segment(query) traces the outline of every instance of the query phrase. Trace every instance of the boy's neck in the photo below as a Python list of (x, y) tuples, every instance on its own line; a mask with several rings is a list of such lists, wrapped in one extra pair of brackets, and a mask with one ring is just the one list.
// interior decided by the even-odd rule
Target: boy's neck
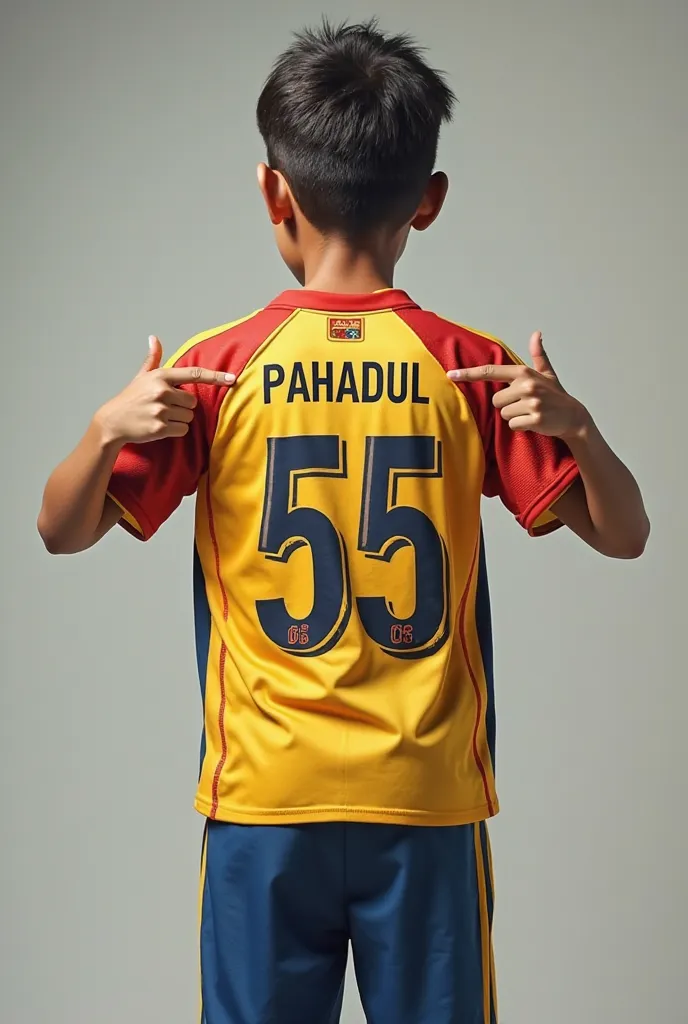
[(304, 258), (304, 286), (310, 290), (346, 294), (362, 294), (392, 287), (397, 254), (370, 249), (362, 250), (341, 239), (321, 239), (320, 244), (314, 247)]

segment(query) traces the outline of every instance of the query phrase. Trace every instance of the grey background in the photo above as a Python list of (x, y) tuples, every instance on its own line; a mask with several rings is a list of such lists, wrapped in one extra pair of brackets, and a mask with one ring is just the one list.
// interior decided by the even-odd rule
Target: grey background
[[(2, 655), (0, 725), (2, 798), (0, 1018), (4, 1024), (82, 1024), (196, 1019), (196, 883), (201, 823), (192, 810), (200, 720), (191, 620), (191, 502), (144, 548), (119, 532), (86, 556), (51, 560), (42, 550), (34, 526), (45, 476), (77, 439), (97, 406), (127, 382), (145, 356), (147, 334), (158, 332), (170, 351), (191, 334), (249, 312), (290, 283), (275, 251), (254, 182), (254, 164), (263, 156), (253, 122), (254, 101), (269, 64), (295, 28), (321, 14), (363, 16), (372, 9), (360, 0), (249, 4), (217, 0), (4, 0), (1, 13), (0, 100), (2, 107)], [(566, 535), (532, 543), (496, 504), (485, 509), (497, 642), (500, 790), (504, 811), (493, 827), (498, 895), (496, 939), (503, 1024), (638, 1024), (685, 1019), (686, 920), (685, 617), (685, 358), (688, 8), (683, 0), (468, 2), (377, 0), (384, 25), (415, 31), (450, 75), (462, 102), (440, 153), (453, 185), (442, 221), (411, 245), (397, 277), (423, 304), (499, 336), (523, 353), (531, 330), (541, 328), (563, 381), (584, 400), (644, 485), (654, 530), (646, 557), (638, 563), (607, 563)], [(363, 1020), (351, 984), (344, 1020)]]

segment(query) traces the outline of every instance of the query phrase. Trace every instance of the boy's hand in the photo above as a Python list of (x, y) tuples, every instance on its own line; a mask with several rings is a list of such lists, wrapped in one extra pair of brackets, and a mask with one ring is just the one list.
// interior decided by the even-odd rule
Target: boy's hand
[(566, 440), (578, 436), (585, 428), (590, 416), (584, 406), (564, 390), (543, 348), (541, 332), (537, 332), (532, 335), (529, 345), (533, 367), (517, 365), (489, 365), (448, 371), (448, 377), (454, 381), (477, 382), (507, 382), (508, 386), (497, 391), (493, 398), (493, 404), (513, 431), (532, 431)]
[(150, 352), (139, 372), (130, 384), (118, 395), (103, 406), (95, 416), (106, 442), (115, 444), (144, 443), (168, 437), (182, 437), (188, 432), (197, 401), (194, 395), (179, 388), (184, 384), (205, 384), (225, 387), (234, 383), (236, 378), (233, 374), (194, 367), (161, 369), (162, 347), (159, 338), (152, 336), (149, 340)]

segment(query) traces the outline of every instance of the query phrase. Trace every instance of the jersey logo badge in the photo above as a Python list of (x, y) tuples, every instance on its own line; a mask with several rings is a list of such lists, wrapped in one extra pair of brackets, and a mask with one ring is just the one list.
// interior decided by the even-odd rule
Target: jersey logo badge
[(354, 318), (328, 317), (328, 340), (333, 341), (362, 341), (364, 336), (364, 322), (363, 318)]

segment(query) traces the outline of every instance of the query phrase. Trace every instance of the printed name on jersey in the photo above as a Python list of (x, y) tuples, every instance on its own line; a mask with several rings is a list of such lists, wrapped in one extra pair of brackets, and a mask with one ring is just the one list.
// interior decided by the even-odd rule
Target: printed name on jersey
[(336, 367), (333, 361), (304, 363), (297, 360), (290, 368), (274, 362), (263, 367), (263, 395), (265, 404), (271, 404), (274, 398), (281, 397), (288, 403), (300, 402), (361, 403), (374, 403), (386, 398), (393, 403), (400, 404), (408, 401), (415, 404), (429, 404), (429, 397), (421, 393), (420, 366), (418, 362), (388, 362), (384, 364), (373, 361), (364, 361), (359, 364), (348, 360)]
[(364, 322), (363, 318), (339, 317), (328, 317), (328, 340), (333, 341), (362, 341), (364, 337)]

